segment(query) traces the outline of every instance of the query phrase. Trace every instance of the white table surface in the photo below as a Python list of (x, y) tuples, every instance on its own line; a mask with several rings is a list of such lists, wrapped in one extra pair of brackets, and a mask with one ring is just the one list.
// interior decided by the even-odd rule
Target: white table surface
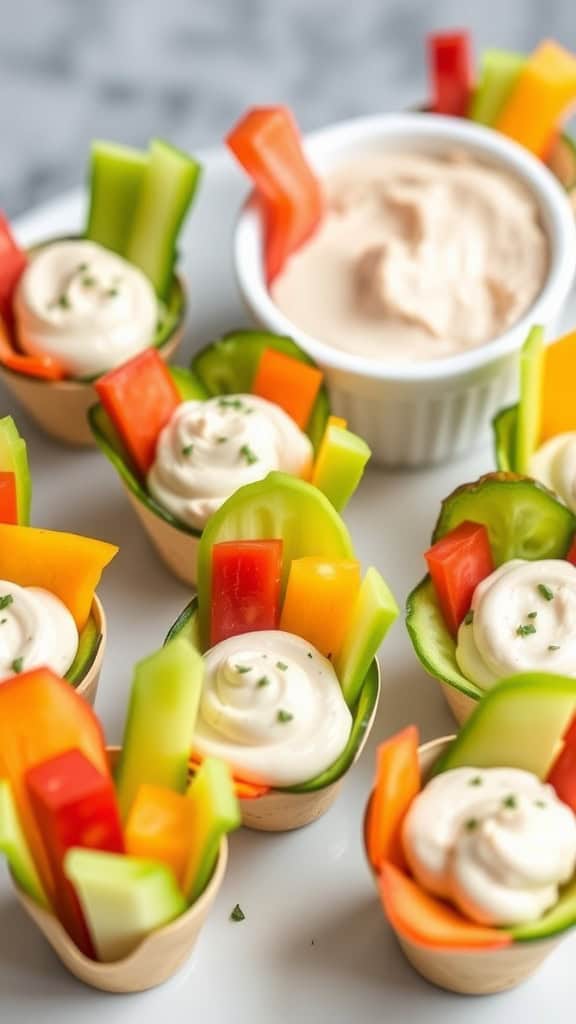
[[(454, 726), (437, 686), (419, 667), (400, 619), (387, 639), (381, 657), (383, 688), (376, 725), (361, 762), (351, 772), (339, 801), (322, 820), (303, 830), (280, 836), (243, 830), (232, 837), (228, 874), (192, 959), (175, 978), (162, 987), (142, 995), (112, 996), (90, 990), (67, 973), (17, 904), (4, 868), (0, 868), (0, 1024), (117, 1024), (285, 1024), (292, 1021), (334, 1024), (424, 1021), (439, 1024), (489, 1024), (560, 1022), (573, 1017), (575, 934), (566, 939), (536, 977), (514, 992), (483, 998), (460, 997), (439, 991), (421, 980), (404, 960), (381, 912), (363, 856), (360, 821), (372, 778), (376, 743), (407, 723), (417, 721), (424, 740), (451, 732)], [(111, 743), (120, 738), (133, 662), (160, 645), (168, 628), (191, 595), (161, 565), (134, 517), (111, 466), (99, 452), (65, 449), (43, 436), (5, 391), (0, 390), (0, 414), (13, 413), (29, 444), (34, 484), (33, 520), (36, 525), (76, 531), (118, 543), (121, 549), (99, 589), (109, 618), (109, 637), (97, 705)], [(370, 469), (346, 514), (360, 559), (381, 569), (401, 604), (423, 571), (422, 551), (426, 548), (441, 498), (457, 485), (493, 468), (489, 446), (464, 460), (426, 472), (387, 473)], [(189, 334), (178, 361), (187, 362), (194, 347), (245, 321), (231, 271), (230, 234), (245, 183), (223, 151), (204, 153), (205, 178), (183, 242), (184, 269), (190, 284)], [(78, 191), (30, 213), (16, 223), (18, 237), (26, 243), (81, 226), (84, 196)], [(229, 912), (238, 901), (247, 916), (243, 923), (230, 923)], [(567, 329), (576, 323), (575, 300), (564, 321)]]

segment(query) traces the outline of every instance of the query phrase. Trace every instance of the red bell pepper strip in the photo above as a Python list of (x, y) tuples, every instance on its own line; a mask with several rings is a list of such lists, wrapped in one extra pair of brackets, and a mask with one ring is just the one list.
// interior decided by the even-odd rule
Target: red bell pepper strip
[(117, 853), (124, 853), (124, 844), (116, 796), (112, 779), (102, 773), (78, 750), (73, 749), (35, 766), (26, 773), (26, 785), (32, 809), (51, 868), (55, 884), (54, 910), (80, 950), (88, 956), (94, 956), (93, 946), (75, 890), (65, 875), (63, 865), (67, 851), (75, 846)]
[(437, 113), (463, 117), (467, 116), (472, 90), (473, 80), (470, 37), (466, 31), (428, 35), (427, 43), (431, 97), (430, 104), (432, 110)]
[(168, 422), (181, 400), (175, 384), (166, 366), (155, 349), (149, 348), (119, 367), (106, 374), (96, 381), (94, 386), (106, 411), (140, 474), (144, 477), (154, 461), (157, 441), (161, 430)]
[(488, 533), (484, 525), (471, 522), (463, 522), (437, 542), (424, 554), (446, 624), (452, 633), (456, 634), (461, 623), (469, 609), (476, 586), (492, 572), (494, 568)]
[(0, 474), (0, 522), (5, 524), (16, 525), (18, 522), (18, 508), (16, 482), (15, 473), (3, 471)]
[(572, 541), (569, 549), (566, 555), (566, 560), (570, 562), (576, 566), (576, 534)]
[(279, 623), (283, 544), (281, 540), (257, 540), (253, 541), (231, 541), (214, 544), (212, 558), (211, 645), (215, 644), (229, 637), (252, 631), (276, 629)]
[(27, 264), (27, 258), (25, 253), (18, 245), (13, 236), (6, 216), (0, 210), (0, 316), (10, 331), (13, 326), (13, 318), (12, 305), (14, 293), (20, 277)]
[(274, 349), (268, 348), (263, 351), (251, 389), (252, 393), (278, 405), (289, 415), (302, 430), (306, 430), (323, 378), (322, 372), (314, 367)]
[(282, 106), (263, 108), (251, 108), (226, 136), (226, 143), (253, 181), (264, 214), (266, 275), (269, 284), (282, 269), (286, 261), (313, 233), (321, 221), (324, 205), (322, 188), (303, 151), (299, 131), (291, 111)]
[(569, 806), (576, 814), (576, 718), (574, 718), (564, 737), (564, 744), (548, 775), (547, 782), (552, 785), (560, 799)]

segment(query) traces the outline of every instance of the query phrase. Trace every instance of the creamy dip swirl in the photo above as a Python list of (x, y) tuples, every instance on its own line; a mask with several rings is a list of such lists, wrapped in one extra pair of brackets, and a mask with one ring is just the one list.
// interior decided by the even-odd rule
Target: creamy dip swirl
[(477, 769), (465, 767), (447, 771), (434, 778), (413, 801), (403, 824), (403, 844), (408, 864), (419, 883), (429, 892), (451, 901), (470, 919), (486, 925), (511, 925), (536, 920), (558, 901), (558, 887), (572, 878), (576, 865), (576, 819), (571, 809), (559, 800), (551, 786), (543, 783), (531, 772), (510, 768)]
[(352, 719), (331, 663), (301, 637), (281, 631), (261, 631), (227, 638), (205, 654), (205, 678), (194, 742), (195, 750), (202, 756), (212, 755), (224, 759), (239, 777), (275, 786), (291, 786), (310, 780), (333, 764), (345, 748), (351, 731)]
[(78, 647), (78, 631), (71, 613), (59, 598), (47, 590), (33, 587), (22, 587), (7, 581), (0, 581), (0, 681), (19, 672), (41, 667), (48, 667), (61, 676), (67, 672), (73, 663)]
[(152, 286), (141, 270), (111, 251), (91, 241), (67, 240), (43, 246), (34, 253), (20, 280), (15, 298), (15, 309), (20, 346), (29, 354), (44, 354), (54, 357), (69, 377), (82, 378), (100, 375), (124, 362), (153, 343), (158, 316), (158, 303)]
[(576, 513), (576, 432), (568, 432), (557, 435), (546, 442), (534, 453), (531, 463), (531, 475), (557, 493), (560, 497), (572, 511)]
[(543, 286), (549, 262), (548, 239), (540, 222), (537, 202), (527, 186), (508, 171), (459, 152), (436, 155), (423, 153), (363, 152), (334, 171), (326, 178), (327, 208), (323, 222), (311, 240), (295, 253), (273, 284), (272, 295), (280, 310), (301, 329), (336, 348), (372, 359), (398, 363), (442, 358), (480, 345), (504, 332), (529, 308)]
[(527, 561), (516, 559), (502, 565), (476, 587), (471, 604), (471, 612), (460, 625), (457, 638), (456, 659), (463, 674), (483, 689), (489, 688), (500, 679), (513, 674), (528, 671), (543, 671), (576, 677), (576, 567), (565, 560)]
[(262, 398), (247, 393), (213, 398), (207, 401), (187, 401), (179, 405), (158, 439), (155, 460), (148, 474), (148, 490), (157, 501), (185, 524), (202, 529), (211, 515), (241, 486), (263, 478), (274, 469), (305, 478), (310, 474), (314, 450), (309, 439), (280, 407)]

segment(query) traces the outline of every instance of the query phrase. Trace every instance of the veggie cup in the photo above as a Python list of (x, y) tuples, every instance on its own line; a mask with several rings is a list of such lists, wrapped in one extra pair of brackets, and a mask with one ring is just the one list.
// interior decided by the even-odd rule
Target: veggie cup
[[(144, 528), (163, 561), (174, 575), (188, 585), (196, 584), (198, 545), (203, 531), (180, 520), (152, 496), (146, 483), (146, 473), (153, 461), (159, 435), (180, 402), (220, 397), (222, 402), (239, 400), (227, 396), (244, 395), (259, 387), (257, 392), (285, 410), (307, 434), (316, 455), (314, 478), (318, 486), (328, 493), (336, 507), (341, 509), (356, 488), (370, 453), (363, 441), (346, 431), (344, 423), (330, 424), (328, 396), (312, 361), (290, 339), (261, 332), (241, 331), (227, 335), (208, 346), (195, 357), (190, 370), (170, 367), (171, 385), (160, 366), (150, 366), (144, 386), (142, 365), (132, 364), (134, 405), (141, 406), (143, 391), (147, 390), (154, 399), (154, 408), (145, 419), (145, 436), (122, 438), (119, 429), (131, 384), (118, 386), (119, 399), (113, 410), (114, 426), (103, 404), (95, 405), (89, 412), (90, 425), (97, 443), (118, 472), (129, 499)], [(267, 387), (260, 388), (257, 379), (265, 358), (275, 354), (284, 359), (277, 393)], [(288, 387), (290, 380), (285, 374), (293, 374), (294, 386)], [(299, 366), (304, 374), (298, 388)], [(114, 375), (110, 375), (110, 383), (113, 388)], [(158, 399), (162, 392), (164, 405)]]
[(576, 876), (560, 888), (558, 901), (534, 921), (506, 927), (478, 925), (446, 902), (432, 895), (413, 879), (406, 865), (402, 832), (405, 817), (420, 789), (432, 777), (453, 768), (473, 767), (477, 779), (484, 768), (520, 768), (553, 785), (557, 796), (575, 811), (574, 728), (568, 729), (576, 709), (576, 681), (562, 677), (534, 674), (514, 677), (498, 684), (477, 708), (458, 737), (442, 737), (418, 747), (418, 731), (412, 726), (380, 746), (376, 785), (368, 801), (364, 821), (364, 839), (367, 856), (385, 914), (407, 959), (425, 979), (444, 989), (464, 994), (484, 995), (510, 989), (532, 975), (576, 921)]
[[(311, 587), (307, 597), (290, 590), (295, 580), (295, 566), (306, 570), (318, 561), (321, 576), (328, 577), (335, 567), (352, 565), (353, 549), (346, 527), (325, 496), (308, 483), (273, 472), (265, 480), (243, 487), (211, 518), (199, 544), (198, 596), (186, 607), (168, 633), (167, 643), (180, 635), (188, 638), (199, 651), (216, 650), (219, 636), (235, 639), (248, 632), (251, 649), (259, 650), (259, 637), (273, 638), (277, 628), (280, 641), (299, 627), (289, 629), (287, 618), (288, 599), (305, 613), (299, 622), (307, 631), (289, 639), (306, 638), (307, 658), (317, 657), (310, 638), (319, 614), (326, 630), (340, 617), (338, 606), (321, 603)], [(287, 831), (305, 826), (323, 815), (335, 800), (347, 774), (363, 750), (376, 716), (380, 685), (380, 673), (375, 651), (398, 613), (394, 598), (375, 569), (369, 569), (344, 619), (345, 639), (332, 661), (352, 717), (348, 739), (336, 760), (313, 778), (294, 785), (269, 785), (264, 774), (243, 776), (233, 770), (244, 826), (263, 831)], [(271, 679), (248, 680), (249, 669), (241, 665), (238, 686), (245, 681), (247, 698)], [(276, 720), (289, 723), (295, 716), (279, 709)], [(269, 572), (264, 561), (278, 557), (282, 564)], [(191, 766), (193, 772), (201, 761), (193, 748)], [(281, 585), (285, 590), (282, 617), (279, 613)], [(272, 722), (275, 703), (264, 710)], [(260, 706), (253, 713), (260, 729)], [(273, 646), (267, 646), (268, 655), (274, 662)], [(287, 670), (289, 665), (276, 662), (278, 669)], [(270, 578), (277, 570), (277, 588)], [(282, 699), (287, 700), (286, 692), (281, 690)]]
[[(414, 649), (426, 672), (436, 679), (457, 721), (464, 723), (486, 691), (463, 673), (456, 658), (458, 628), (475, 629), (474, 613), (470, 614), (475, 587), (489, 576), (492, 571), (514, 559), (533, 561), (570, 559), (570, 550), (576, 528), (576, 517), (547, 489), (529, 478), (514, 473), (490, 473), (471, 483), (462, 485), (443, 501), (440, 514), (432, 535), (432, 546), (425, 555), (435, 579), (428, 575), (409, 593), (406, 609), (406, 624)], [(510, 629), (509, 646), (524, 639), (527, 645), (538, 629), (533, 619), (527, 618)], [(551, 641), (547, 654), (550, 671), (554, 671), (554, 659), (563, 653)], [(547, 602), (534, 583), (532, 602), (536, 611)], [(531, 653), (528, 645), (521, 649), (521, 656)], [(548, 609), (552, 614), (555, 606), (551, 601)], [(541, 585), (547, 590), (545, 578)]]

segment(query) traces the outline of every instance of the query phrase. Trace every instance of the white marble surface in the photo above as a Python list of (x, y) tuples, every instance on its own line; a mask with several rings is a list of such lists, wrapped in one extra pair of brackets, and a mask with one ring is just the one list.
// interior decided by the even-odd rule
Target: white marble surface
[(190, 149), (216, 142), (248, 103), (282, 101), (292, 104), (303, 127), (312, 128), (343, 116), (393, 109), (419, 101), (425, 90), (423, 39), (429, 30), (462, 25), (471, 27), (478, 49), (491, 45), (528, 50), (544, 35), (552, 35), (576, 50), (576, 17), (574, 0), (3, 0), (0, 36), (0, 205), (12, 216), (82, 180), (89, 142), (95, 135), (140, 144), (156, 133)]

